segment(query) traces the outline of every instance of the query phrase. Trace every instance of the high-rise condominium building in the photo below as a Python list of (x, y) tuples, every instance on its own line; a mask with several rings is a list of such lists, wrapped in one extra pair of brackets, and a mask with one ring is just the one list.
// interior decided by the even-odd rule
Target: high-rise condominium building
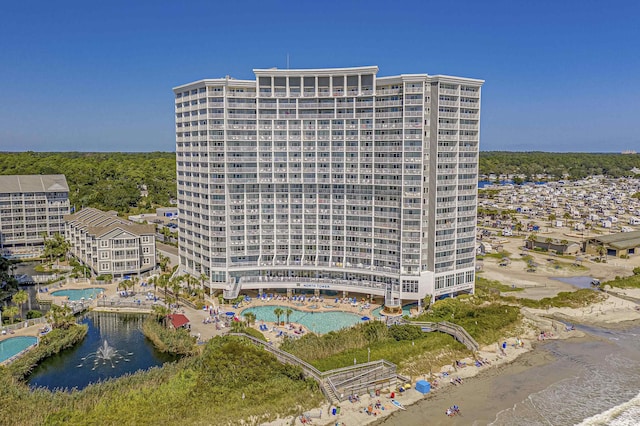
[(64, 225), (63, 216), (69, 213), (69, 188), (64, 175), (6, 175), (0, 177), (0, 255), (16, 258), (38, 256), (44, 248), (44, 236), (51, 236), (56, 233), (64, 234)]
[(296, 70), (254, 69), (256, 80), (237, 80), (229, 77), (201, 80), (175, 88), (180, 269), (197, 276), (206, 275), (210, 289), (223, 289), (226, 297), (235, 297), (241, 289), (302, 291), (310, 289), (384, 296), (386, 305), (397, 306), (404, 300), (419, 300), (430, 294), (432, 298), (474, 291), (480, 96), (482, 80), (419, 73), (379, 78), (377, 66), (352, 68)]

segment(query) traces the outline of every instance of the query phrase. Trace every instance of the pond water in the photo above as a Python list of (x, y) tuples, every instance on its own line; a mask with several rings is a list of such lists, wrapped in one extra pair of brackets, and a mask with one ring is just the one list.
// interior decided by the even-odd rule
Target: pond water
[[(289, 318), (290, 322), (301, 324), (314, 333), (323, 334), (333, 331), (352, 326), (362, 321), (362, 316), (344, 311), (310, 312), (303, 312), (292, 308), (292, 313)], [(270, 306), (262, 306), (247, 308), (240, 313), (243, 315), (249, 312), (255, 313), (257, 321), (276, 322), (277, 318), (273, 311), (277, 308), (281, 308), (285, 313), (288, 308), (284, 306), (268, 305)], [(280, 318), (281, 321), (286, 321), (286, 315), (283, 314)]]
[(591, 284), (593, 278), (586, 276), (579, 276), (577, 277), (556, 277), (552, 278), (552, 279), (573, 285), (574, 286), (580, 288), (593, 288)]
[(30, 346), (37, 342), (37, 338), (30, 336), (17, 336), (19, 337), (14, 337), (1, 341), (0, 342), (0, 363), (14, 356)]
[[(84, 340), (74, 347), (61, 352), (46, 359), (37, 367), (28, 379), (29, 385), (33, 387), (44, 387), (52, 390), (56, 388), (81, 389), (90, 384), (162, 365), (166, 362), (175, 361), (177, 357), (159, 352), (141, 332), (144, 315), (91, 312), (82, 317), (81, 323), (89, 326), (88, 333)], [(106, 359), (101, 358), (101, 353), (106, 353), (110, 356)], [(110, 350), (104, 351), (105, 339)]]

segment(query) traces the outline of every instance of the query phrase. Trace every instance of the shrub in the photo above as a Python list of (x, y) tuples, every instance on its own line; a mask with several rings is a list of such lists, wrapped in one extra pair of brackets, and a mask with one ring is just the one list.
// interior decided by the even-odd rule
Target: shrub
[(111, 281), (113, 278), (114, 277), (110, 274), (103, 274), (105, 275), (100, 275), (96, 277), (96, 280), (101, 281)]
[(175, 330), (169, 329), (157, 321), (155, 317), (151, 316), (143, 321), (142, 330), (144, 335), (152, 341), (158, 350), (169, 353), (185, 355), (192, 354), (195, 350), (196, 338), (190, 335), (189, 331), (182, 328)]
[(29, 310), (26, 315), (26, 318), (29, 319), (33, 319), (42, 317), (44, 315), (41, 311), (35, 310)]
[(393, 338), (397, 341), (403, 341), (401, 340), (411, 341), (419, 339), (423, 337), (423, 332), (419, 326), (405, 325), (393, 325), (389, 328), (389, 332), (392, 338)]

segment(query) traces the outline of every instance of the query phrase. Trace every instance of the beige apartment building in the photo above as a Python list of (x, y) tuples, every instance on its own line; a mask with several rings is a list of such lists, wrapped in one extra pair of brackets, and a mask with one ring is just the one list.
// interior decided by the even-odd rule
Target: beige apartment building
[(64, 175), (6, 175), (0, 177), (0, 255), (13, 258), (26, 258), (40, 255), (44, 247), (44, 236), (50, 236), (56, 233), (64, 233), (63, 216), (69, 213), (69, 188)]
[(475, 276), (475, 247), (481, 80), (441, 75), (413, 74), (378, 76), (378, 66), (349, 68), (292, 70), (256, 69), (254, 81), (225, 78), (200, 80), (174, 88), (175, 104), (180, 269), (196, 276), (207, 275), (210, 290), (223, 290), (225, 297), (233, 298), (243, 289), (358, 293), (384, 297), (386, 306), (398, 306), (404, 302), (473, 292)]
[(65, 216), (65, 239), (70, 243), (70, 253), (82, 263), (90, 268), (95, 275), (110, 275), (117, 277), (142, 274), (156, 268), (155, 225), (136, 224), (121, 218), (113, 211), (106, 212), (93, 208), (85, 208), (78, 212)]

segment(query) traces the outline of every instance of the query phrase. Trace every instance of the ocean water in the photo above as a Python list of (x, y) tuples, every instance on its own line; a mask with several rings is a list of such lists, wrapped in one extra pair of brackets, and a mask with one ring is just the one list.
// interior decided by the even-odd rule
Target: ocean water
[(495, 420), (490, 424), (495, 426), (532, 425), (576, 425), (585, 426), (608, 425), (625, 426), (640, 425), (640, 328), (625, 330), (608, 330), (592, 327), (578, 327), (581, 329), (602, 339), (576, 344), (560, 341), (549, 342), (544, 349), (552, 354), (557, 360), (548, 367), (557, 369), (568, 368), (576, 372), (576, 376), (558, 381), (538, 392), (530, 394), (526, 399), (505, 410), (498, 413)]

